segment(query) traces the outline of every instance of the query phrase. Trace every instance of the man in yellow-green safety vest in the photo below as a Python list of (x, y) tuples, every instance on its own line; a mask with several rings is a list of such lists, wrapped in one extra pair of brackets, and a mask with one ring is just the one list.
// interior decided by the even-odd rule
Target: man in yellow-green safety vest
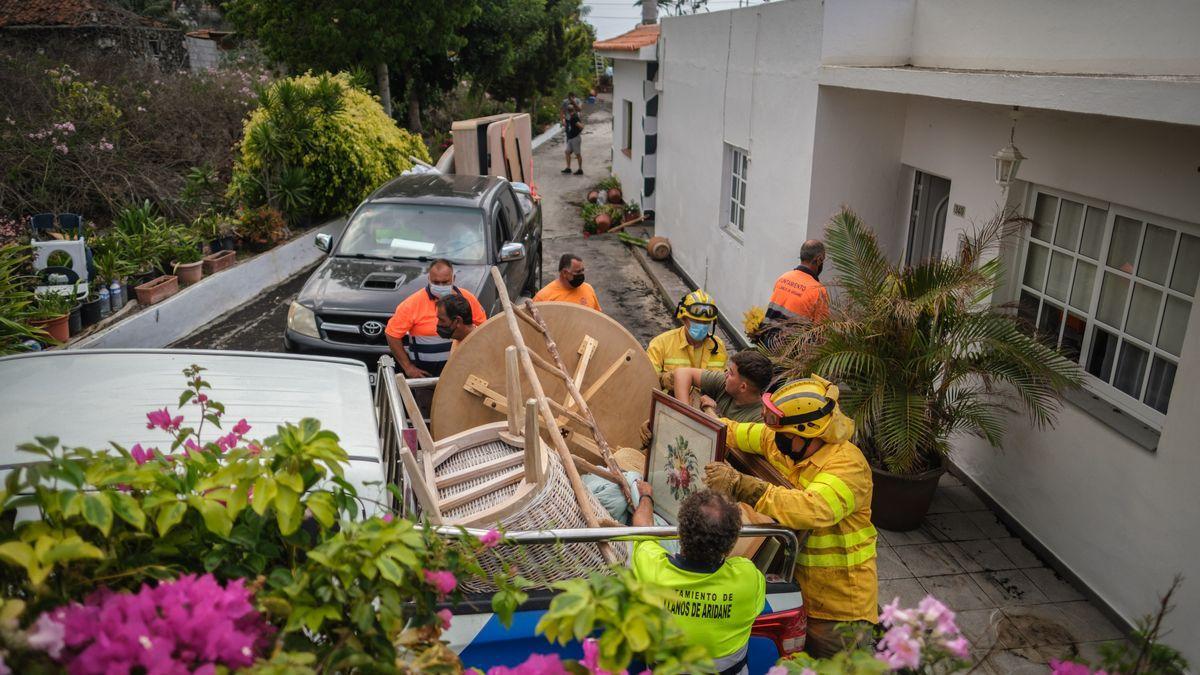
[(855, 424), (839, 410), (837, 386), (816, 375), (786, 383), (773, 394), (763, 394), (764, 423), (743, 423), (725, 419), (727, 447), (764, 456), (787, 477), (793, 487), (780, 487), (741, 473), (727, 464), (714, 462), (705, 466), (705, 483), (714, 491), (726, 493), (790, 528), (811, 531), (794, 570), (809, 618), (806, 650), (820, 658), (829, 657), (849, 645), (843, 633), (833, 629), (838, 622), (857, 623), (864, 640), (878, 619), (878, 597), (876, 562), (876, 531), (871, 523), (872, 471), (860, 450), (850, 442)]
[[(710, 490), (702, 490), (687, 497), (679, 508), (679, 554), (671, 555), (656, 541), (640, 541), (635, 544), (631, 564), (636, 578), (675, 591), (675, 597), (664, 604), (691, 643), (705, 646), (713, 659), (716, 672), (722, 675), (740, 675), (748, 672), (747, 663), (750, 632), (754, 621), (765, 606), (765, 576), (745, 557), (727, 557), (736, 543), (741, 526), (741, 512), (733, 502)], [(653, 526), (653, 495), (649, 484), (638, 480), (639, 503), (632, 520), (635, 526)]]

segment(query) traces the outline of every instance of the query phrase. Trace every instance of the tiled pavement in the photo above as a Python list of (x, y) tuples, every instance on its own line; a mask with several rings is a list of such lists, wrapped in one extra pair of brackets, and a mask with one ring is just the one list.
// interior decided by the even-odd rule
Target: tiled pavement
[(927, 592), (939, 598), (957, 613), (959, 625), (972, 644), (974, 660), (984, 663), (975, 673), (1045, 673), (1047, 660), (1075, 656), (1096, 660), (1100, 643), (1123, 638), (1122, 632), (1079, 592), (1039, 560), (1037, 556), (1015, 537), (972, 491), (948, 473), (942, 479), (926, 522), (918, 529), (907, 533), (881, 530), (878, 545), (879, 600), (884, 605), (898, 595), (902, 605), (914, 606)]

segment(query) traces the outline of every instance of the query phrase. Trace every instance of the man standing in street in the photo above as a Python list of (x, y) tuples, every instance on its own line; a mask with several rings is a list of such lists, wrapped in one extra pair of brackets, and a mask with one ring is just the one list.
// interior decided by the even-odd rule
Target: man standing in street
[(439, 338), (451, 339), (451, 355), (457, 347), (476, 327), (473, 315), (473, 309), (469, 301), (464, 296), (450, 294), (437, 299), (437, 334)]
[(582, 105), (580, 100), (573, 90), (563, 100), (560, 105), (560, 121), (565, 129), (567, 120), (570, 115), (571, 109)]
[(697, 290), (685, 295), (676, 308), (676, 316), (683, 324), (681, 328), (669, 330), (653, 338), (647, 348), (647, 354), (660, 376), (660, 387), (669, 391), (673, 386), (673, 378), (665, 375), (681, 367), (689, 367), (705, 370), (722, 371), (726, 364), (727, 354), (723, 341), (714, 333), (719, 311), (712, 297), (703, 290)]
[[(742, 523), (739, 508), (723, 496), (710, 490), (702, 490), (687, 497), (679, 508), (679, 554), (671, 555), (655, 540), (644, 540), (634, 543), (631, 567), (638, 580), (652, 583), (676, 592), (677, 601), (666, 601), (665, 606), (690, 642), (708, 647), (717, 673), (727, 675), (747, 673), (748, 642), (753, 622), (765, 606), (765, 576), (745, 557), (727, 557), (736, 543)], [(653, 496), (649, 483), (637, 481), (639, 502), (632, 519), (633, 526), (653, 526)]]
[[(786, 383), (769, 398), (763, 397), (763, 423), (743, 423), (725, 419), (727, 447), (763, 456), (789, 480), (791, 487), (776, 486), (740, 472), (722, 461), (706, 464), (704, 482), (711, 490), (729, 495), (789, 528), (812, 531), (796, 561), (795, 576), (803, 594), (808, 616), (806, 651), (818, 658), (827, 658), (844, 649), (869, 640), (878, 616), (878, 586), (876, 564), (876, 531), (871, 522), (872, 470), (861, 452), (851, 441), (856, 425), (838, 407), (838, 388), (818, 375)], [(851, 635), (837, 628), (838, 623), (854, 624)]]
[(576, 303), (602, 312), (597, 296), (593, 287), (585, 281), (585, 267), (581, 258), (571, 253), (566, 253), (560, 257), (558, 277), (540, 290), (533, 298), (533, 302), (548, 302), (555, 301)]
[(582, 132), (584, 127), (581, 116), (581, 108), (577, 105), (573, 105), (566, 118), (564, 127), (566, 138), (565, 156), (566, 160), (566, 167), (561, 173), (571, 174), (571, 159), (573, 154), (578, 160), (578, 169), (573, 174), (582, 176), (582, 157), (581, 153), (582, 143)]
[(428, 270), (428, 284), (401, 302), (386, 327), (385, 333), (390, 350), (406, 376), (411, 378), (439, 376), (450, 354), (452, 339), (439, 337), (437, 301), (444, 296), (455, 295), (462, 297), (470, 304), (474, 326), (486, 321), (486, 314), (474, 294), (454, 286), (454, 267), (448, 260), (440, 259), (432, 262)]

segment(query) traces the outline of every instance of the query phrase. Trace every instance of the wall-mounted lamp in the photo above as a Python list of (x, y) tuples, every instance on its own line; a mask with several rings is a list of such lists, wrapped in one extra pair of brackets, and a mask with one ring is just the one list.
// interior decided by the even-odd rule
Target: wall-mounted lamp
[(1009, 143), (992, 155), (996, 162), (996, 182), (1006, 191), (1012, 182), (1016, 180), (1019, 167), (1022, 162), (1026, 158), (1013, 143), (1016, 123), (1021, 116), (1021, 112), (1017, 106), (1013, 106), (1010, 116), (1011, 122)]

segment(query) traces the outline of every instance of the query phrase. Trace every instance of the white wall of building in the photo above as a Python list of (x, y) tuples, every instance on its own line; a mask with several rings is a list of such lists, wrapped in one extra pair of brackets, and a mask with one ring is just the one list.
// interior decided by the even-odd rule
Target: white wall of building
[[(820, 51), (821, 2), (813, 0), (756, 5), (748, 9), (664, 19), (660, 47), (662, 93), (660, 114), (656, 231), (671, 239), (674, 261), (700, 284), (707, 277), (709, 290), (735, 323), (749, 306), (765, 305), (775, 278), (794, 265), (807, 232), (817, 88), (816, 69)], [(721, 228), (724, 145), (726, 141), (749, 152), (750, 164), (745, 232), (738, 238)]]
[(909, 65), (929, 68), (1071, 73), (1158, 75), (1200, 75), (1200, 43), (1195, 36), (1200, 23), (1200, 4), (1192, 0), (1071, 0), (1051, 2), (1040, 0), (828, 0), (823, 62), (829, 65), (885, 66)]
[[(614, 76), (613, 81), (614, 85), (612, 107), (613, 124), (612, 145), (612, 171), (621, 181), (624, 197), (627, 201), (636, 200), (640, 207), (643, 184), (641, 168), (645, 142), (642, 120), (645, 111), (644, 90), (643, 85), (646, 74), (646, 62), (628, 59), (615, 59), (613, 63)], [(632, 147), (629, 157), (622, 152), (624, 124), (632, 124)], [(623, 120), (625, 100), (632, 102), (632, 120)]]
[[(1200, 660), (1200, 645), (1188, 640), (1200, 623), (1200, 584), (1194, 580), (1200, 549), (1200, 502), (1193, 489), (1200, 471), (1200, 422), (1195, 403), (1200, 397), (1200, 311), (1193, 309), (1172, 396), (1172, 405), (1155, 452), (1146, 451), (1075, 406), (1066, 403), (1053, 430), (1036, 430), (1022, 417), (1013, 418), (1002, 452), (968, 436), (955, 443), (954, 461), (1093, 590), (1129, 621), (1149, 612), (1176, 573), (1191, 574), (1175, 599), (1177, 607), (1168, 622), (1175, 632), (1167, 641), (1185, 652), (1193, 663)], [(1029, 158), (1020, 168), (1021, 179), (1196, 224), (1200, 222), (1200, 128), (1030, 110), (1017, 126), (1016, 143)], [(901, 162), (951, 179), (951, 202), (965, 205), (967, 218), (948, 217), (943, 250), (949, 251), (959, 232), (994, 213), (1001, 199), (989, 155), (1006, 142), (1009, 123), (1006, 109), (913, 97), (909, 104)], [(1018, 203), (1022, 190), (1015, 185), (1012, 205)]]

